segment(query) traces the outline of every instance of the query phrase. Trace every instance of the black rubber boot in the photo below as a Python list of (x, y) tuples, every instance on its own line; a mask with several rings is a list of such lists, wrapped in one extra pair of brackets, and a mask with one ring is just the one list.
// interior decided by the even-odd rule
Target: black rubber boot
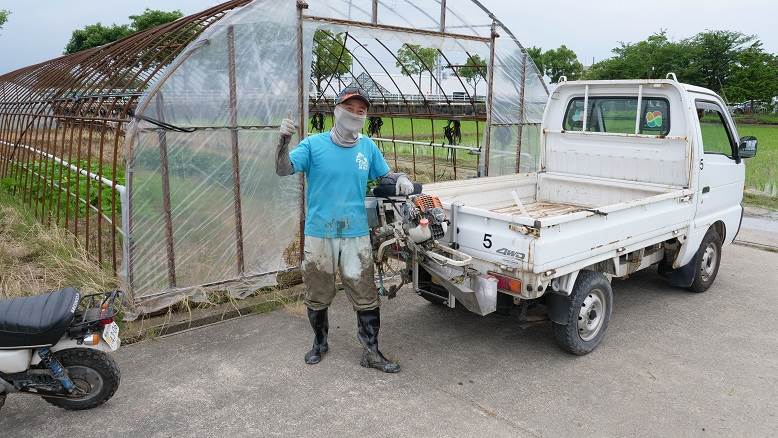
[(369, 310), (361, 311), (357, 311), (358, 325), (358, 333), (359, 339), (363, 346), (363, 351), (360, 365), (364, 367), (375, 368), (387, 373), (396, 373), (400, 371), (400, 364), (390, 361), (382, 354), (378, 348), (378, 334), (380, 327), (380, 312), (379, 308)]
[(315, 335), (313, 345), (310, 351), (305, 354), (305, 362), (308, 364), (316, 364), (320, 362), (322, 358), (322, 355), (328, 351), (328, 345), (327, 338), (329, 325), (328, 324), (327, 308), (320, 310), (315, 310), (308, 308), (307, 311), (310, 323)]

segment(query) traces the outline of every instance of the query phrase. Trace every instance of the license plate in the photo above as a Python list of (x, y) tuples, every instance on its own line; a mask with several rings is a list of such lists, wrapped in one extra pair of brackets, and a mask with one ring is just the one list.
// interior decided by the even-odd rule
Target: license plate
[(119, 333), (119, 326), (114, 321), (104, 327), (102, 335), (103, 340), (109, 345), (111, 351), (116, 351), (119, 347), (120, 342)]

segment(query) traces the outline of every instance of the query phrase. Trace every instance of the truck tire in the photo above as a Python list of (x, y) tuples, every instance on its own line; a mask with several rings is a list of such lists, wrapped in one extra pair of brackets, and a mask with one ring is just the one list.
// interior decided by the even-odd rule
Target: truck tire
[(569, 299), (566, 324), (551, 323), (555, 340), (560, 347), (571, 354), (580, 355), (586, 355), (595, 349), (601, 342), (608, 326), (612, 311), (613, 295), (610, 283), (603, 273), (591, 271), (581, 271), (578, 276)]
[(698, 293), (705, 292), (714, 282), (719, 269), (721, 259), (722, 239), (714, 229), (710, 228), (703, 239), (697, 252), (693, 260), (693, 265), (695, 269), (694, 281), (688, 290)]

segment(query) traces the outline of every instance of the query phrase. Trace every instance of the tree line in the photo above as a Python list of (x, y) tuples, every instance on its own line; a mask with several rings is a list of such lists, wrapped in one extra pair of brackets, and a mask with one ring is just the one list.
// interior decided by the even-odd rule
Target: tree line
[(680, 81), (708, 88), (722, 95), (730, 102), (755, 101), (769, 101), (778, 95), (778, 56), (765, 50), (761, 41), (755, 36), (733, 31), (705, 31), (679, 41), (671, 41), (664, 30), (636, 43), (621, 43), (612, 50), (613, 56), (595, 63), (587, 68), (583, 66), (574, 52), (565, 46), (546, 51), (536, 47), (529, 48), (528, 52), (540, 70), (555, 83), (564, 75), (570, 80), (579, 79), (649, 79), (664, 78), (668, 72), (675, 72)]
[(1, 30), (3, 26), (7, 21), (8, 17), (10, 14), (10, 12), (8, 10), (0, 9), (0, 28)]
[(142, 14), (128, 16), (130, 23), (126, 24), (120, 24), (104, 25), (100, 23), (85, 26), (84, 28), (73, 31), (71, 37), (64, 50), (64, 54), (69, 54), (110, 43), (128, 36), (134, 33), (174, 21), (182, 17), (183, 13), (179, 10), (169, 11), (155, 10), (146, 8)]

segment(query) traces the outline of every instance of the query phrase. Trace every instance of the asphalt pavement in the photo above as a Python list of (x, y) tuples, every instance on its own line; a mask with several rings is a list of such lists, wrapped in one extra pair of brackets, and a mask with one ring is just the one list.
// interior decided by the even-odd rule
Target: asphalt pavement
[(728, 246), (714, 287), (701, 295), (667, 286), (651, 269), (612, 283), (615, 295), (614, 315), (603, 344), (589, 356), (575, 357), (562, 352), (554, 344), (548, 322), (521, 327), (515, 316), (490, 315), (482, 318), (461, 308), (450, 309), (428, 303), (404, 288), (397, 299), (383, 302), (381, 347), (385, 354), (399, 359), (404, 369), (396, 376), (360, 368), (355, 316), (341, 293), (331, 311), (330, 352), (318, 366), (304, 365), (302, 356), (311, 343), (310, 327), (300, 312), (287, 309), (237, 319), (124, 347), (114, 354), (122, 370), (122, 384), (115, 397), (99, 409), (83, 412), (65, 412), (33, 397), (11, 395), (0, 414), (0, 437), (98, 437), (389, 436), (721, 436), (756, 437), (775, 436), (778, 430), (778, 253), (741, 246)]

